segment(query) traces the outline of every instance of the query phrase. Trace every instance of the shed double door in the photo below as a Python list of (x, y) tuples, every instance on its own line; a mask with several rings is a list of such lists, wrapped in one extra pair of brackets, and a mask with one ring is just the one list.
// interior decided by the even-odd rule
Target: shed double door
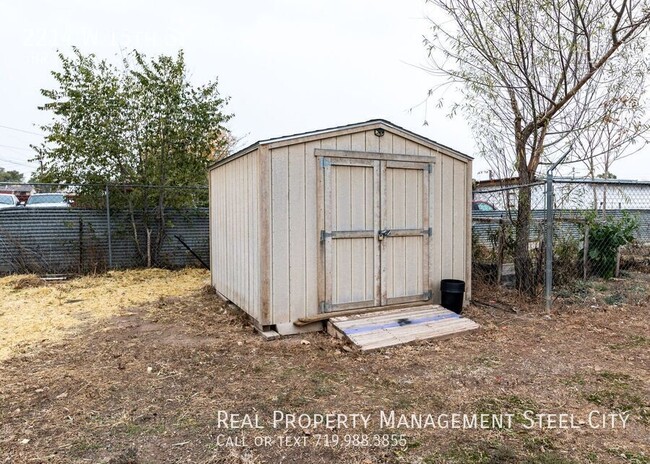
[(326, 157), (321, 159), (324, 195), (323, 215), (325, 228), (321, 233), (324, 257), (324, 299), (321, 303), (321, 311), (331, 311), (397, 304), (429, 300), (431, 296), (429, 276), (429, 252), (431, 236), (430, 217), (430, 188), (432, 163)]

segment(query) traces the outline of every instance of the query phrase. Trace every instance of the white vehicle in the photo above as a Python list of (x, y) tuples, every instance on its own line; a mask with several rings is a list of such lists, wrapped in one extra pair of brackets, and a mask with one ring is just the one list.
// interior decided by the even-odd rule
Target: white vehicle
[(7, 208), (15, 207), (15, 206), (19, 205), (19, 201), (17, 197), (15, 195), (11, 194), (0, 194), (0, 209)]
[(31, 207), (35, 208), (44, 207), (69, 207), (71, 206), (69, 202), (66, 198), (64, 194), (60, 193), (37, 193), (31, 195), (27, 200), (25, 204), (26, 207)]

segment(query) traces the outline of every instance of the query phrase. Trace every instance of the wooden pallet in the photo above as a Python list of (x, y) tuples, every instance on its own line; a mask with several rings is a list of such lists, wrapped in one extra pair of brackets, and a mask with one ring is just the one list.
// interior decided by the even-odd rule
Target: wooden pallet
[(333, 336), (346, 339), (363, 351), (407, 343), (418, 340), (443, 338), (462, 333), (479, 328), (478, 324), (471, 320), (437, 305), (420, 306), (404, 308), (377, 313), (348, 316), (332, 317), (328, 323), (328, 332)]

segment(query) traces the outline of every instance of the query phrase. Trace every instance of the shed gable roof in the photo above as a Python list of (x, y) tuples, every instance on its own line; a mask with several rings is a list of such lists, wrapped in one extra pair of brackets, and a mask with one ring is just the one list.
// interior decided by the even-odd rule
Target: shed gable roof
[(339, 135), (341, 133), (349, 133), (382, 128), (396, 134), (404, 137), (434, 150), (445, 152), (453, 156), (467, 160), (474, 159), (468, 155), (401, 127), (383, 119), (373, 119), (368, 121), (333, 127), (319, 130), (311, 131), (266, 139), (254, 143), (213, 164), (210, 168), (216, 167), (226, 163), (255, 150), (261, 146), (268, 146), (271, 148), (276, 148)]

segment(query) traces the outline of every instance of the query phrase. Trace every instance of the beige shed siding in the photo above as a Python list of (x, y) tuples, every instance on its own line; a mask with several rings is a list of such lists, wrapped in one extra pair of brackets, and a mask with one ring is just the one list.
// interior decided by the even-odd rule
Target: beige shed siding
[(259, 220), (259, 149), (251, 153), (234, 160), (210, 171), (210, 237), (212, 285), (222, 294), (254, 317), (260, 320), (260, 259)]
[(468, 211), (471, 195), (468, 183), (468, 172), (472, 164), (443, 155), (438, 157), (435, 169), (433, 190), (434, 200), (433, 245), (433, 262), (432, 266), (434, 290), (434, 301), (438, 301), (440, 297), (440, 280), (450, 278), (464, 280), (469, 283), (469, 275), (466, 271), (467, 256), (469, 252), (467, 243)]
[(432, 252), (429, 257), (432, 281), (434, 285), (434, 301), (440, 300), (439, 283), (442, 278), (456, 278), (469, 281), (465, 266), (467, 255), (467, 211), (469, 199), (468, 170), (472, 168), (468, 162), (444, 154), (386, 130), (384, 137), (375, 137), (373, 129), (344, 135), (328, 137), (315, 141), (270, 149), (271, 163), (271, 317), (270, 324), (290, 322), (302, 317), (319, 314), (319, 275), (318, 252), (320, 248), (320, 234), (323, 224), (318, 224), (317, 215), (319, 197), (317, 185), (318, 173), (317, 159), (314, 155), (315, 148), (429, 156), (436, 156), (431, 194), (433, 198), (432, 235)]

